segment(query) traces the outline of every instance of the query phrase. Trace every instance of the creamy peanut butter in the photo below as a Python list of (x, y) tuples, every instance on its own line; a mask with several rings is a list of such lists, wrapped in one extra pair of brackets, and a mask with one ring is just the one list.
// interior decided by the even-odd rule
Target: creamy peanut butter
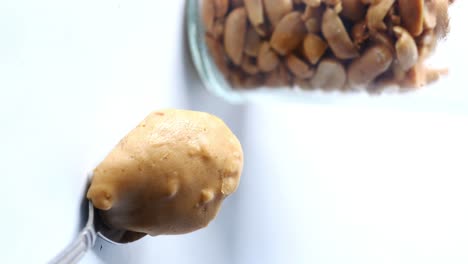
[(152, 113), (124, 138), (119, 143), (96, 169), (87, 196), (100, 211), (101, 218), (105, 224), (113, 229), (126, 231), (131, 241), (147, 234), (154, 236), (165, 234), (183, 234), (205, 227), (216, 216), (223, 200), (237, 189), (243, 166), (243, 152), (239, 141), (221, 119), (206, 113), (181, 110), (165, 110)]

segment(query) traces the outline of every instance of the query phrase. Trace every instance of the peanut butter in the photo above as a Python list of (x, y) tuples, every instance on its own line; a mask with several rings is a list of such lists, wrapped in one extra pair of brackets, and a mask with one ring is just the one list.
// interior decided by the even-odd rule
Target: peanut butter
[(126, 237), (135, 240), (147, 234), (152, 236), (188, 233), (204, 227), (217, 215), (223, 200), (237, 189), (243, 166), (243, 152), (239, 141), (221, 119), (206, 113), (181, 110), (165, 110), (152, 113), (125, 137), (118, 144), (96, 168), (87, 196), (99, 211), (103, 222), (112, 229), (126, 231)]

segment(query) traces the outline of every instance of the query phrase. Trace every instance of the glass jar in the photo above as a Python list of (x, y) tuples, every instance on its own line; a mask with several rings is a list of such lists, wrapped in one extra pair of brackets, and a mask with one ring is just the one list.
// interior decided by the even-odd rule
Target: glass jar
[[(187, 31), (192, 58), (199, 74), (207, 89), (233, 103), (243, 102), (249, 99), (268, 98), (306, 102), (328, 101), (337, 96), (346, 97), (390, 92), (423, 91), (427, 89), (415, 89), (438, 81), (447, 71), (430, 69), (423, 66), (429, 61), (439, 62), (441, 56), (436, 60), (431, 56), (436, 49), (439, 40), (445, 37), (448, 31), (448, 6), (455, 1), (445, 0), (424, 1), (424, 6), (419, 9), (411, 4), (419, 1), (391, 1), (383, 0), (370, 5), (363, 5), (360, 0), (351, 1), (279, 0), (188, 0), (187, 5)], [(406, 10), (400, 7), (407, 4)]]

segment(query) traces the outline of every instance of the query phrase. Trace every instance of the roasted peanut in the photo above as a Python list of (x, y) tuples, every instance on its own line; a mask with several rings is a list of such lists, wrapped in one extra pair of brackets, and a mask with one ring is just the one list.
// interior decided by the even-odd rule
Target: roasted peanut
[(304, 55), (308, 60), (311, 64), (317, 64), (317, 63), (323, 55), (327, 49), (328, 47), (327, 42), (323, 41), (321, 37), (315, 34), (309, 34), (304, 38), (303, 45), (303, 51)]
[(322, 32), (329, 45), (335, 56), (341, 59), (350, 59), (359, 56), (359, 52), (351, 40), (340, 18), (336, 12), (329, 8), (325, 12), (323, 16), (322, 25)]
[(321, 3), (321, 0), (302, 0), (304, 3), (310, 7), (319, 7)]
[(376, 45), (371, 47), (360, 57), (354, 60), (351, 64), (348, 69), (348, 82), (351, 88), (361, 88), (362, 86), (366, 86), (374, 80), (378, 76), (386, 71), (390, 66), (393, 60), (392, 53), (386, 46), (382, 45)]
[(304, 22), (307, 30), (310, 33), (316, 33), (320, 32), (321, 24), (322, 17), (324, 9), (320, 7), (316, 8), (308, 6), (307, 6), (301, 18)]
[(229, 0), (214, 0), (215, 14), (216, 17), (219, 18), (223, 18), (226, 14), (228, 10), (229, 6)]
[(288, 68), (292, 73), (292, 74), (301, 79), (305, 79), (310, 78), (314, 75), (315, 71), (310, 67), (307, 64), (307, 63), (300, 59), (296, 56), (292, 54), (289, 54), (286, 58), (286, 65)]
[(422, 33), (423, 29), (423, 25), (424, 19), (423, 21), (424, 9), (423, 11), (424, 4), (424, 0), (398, 0), (399, 12), (401, 16), (403, 25), (408, 31), (412, 36), (418, 36)]
[(394, 27), (393, 30), (398, 39), (395, 45), (396, 54), (398, 62), (403, 71), (407, 71), (417, 63), (418, 59), (418, 49), (415, 41), (411, 36), (404, 28), (400, 27)]
[(291, 12), (284, 17), (278, 24), (272, 35), (270, 42), (272, 48), (276, 50), (280, 55), (285, 55), (300, 45), (306, 33), (306, 29), (304, 24), (301, 18), (301, 14), (298, 12)]
[(211, 36), (207, 34), (206, 36), (205, 34), (205, 42), (210, 53), (212, 59), (215, 64), (221, 73), (226, 77), (229, 75), (229, 68), (227, 62), (225, 58), (223, 47), (221, 43), (220, 43), (215, 39)]
[(391, 67), (391, 71), (393, 76), (393, 79), (398, 82), (400, 82), (406, 78), (406, 76), (407, 72), (401, 67), (398, 61), (394, 61)]
[(268, 18), (273, 27), (276, 27), (277, 25), (284, 16), (292, 11), (293, 11), (293, 4), (292, 0), (263, 0), (264, 5), (266, 12)]
[(274, 70), (278, 65), (279, 64), (279, 60), (278, 56), (271, 48), (270, 44), (267, 42), (262, 42), (260, 46), (258, 55), (257, 60), (258, 68), (263, 72), (270, 72)]
[(370, 93), (380, 93), (384, 87), (399, 85), (401, 87), (417, 87), (438, 79), (443, 72), (426, 68), (423, 62), (435, 49), (439, 38), (445, 37), (449, 29), (448, 7), (454, 0), (202, 0), (201, 19), (205, 28), (206, 47), (219, 70), (234, 87), (245, 88), (265, 85), (271, 87), (295, 85), (305, 89), (317, 88), (327, 90), (333, 89), (364, 88)]
[(347, 78), (345, 69), (342, 64), (338, 61), (333, 59), (323, 59), (319, 64), (316, 73), (311, 82), (313, 88), (315, 87), (328, 90), (333, 89), (341, 89), (344, 87)]
[(384, 30), (386, 29), (386, 26), (383, 20), (388, 13), (395, 2), (395, 0), (381, 0), (381, 1), (371, 4), (368, 10), (367, 15), (367, 22), (369, 30), (373, 31)]
[(242, 61), (243, 49), (244, 49), (246, 32), (247, 30), (247, 16), (245, 8), (240, 7), (236, 9), (230, 13), (226, 20), (226, 23), (224, 35), (224, 44), (227, 55), (235, 65), (240, 65)]
[(244, 0), (245, 6), (250, 22), (254, 27), (257, 26), (264, 24), (264, 20), (263, 7), (262, 0)]
[(430, 1), (425, 1), (425, 3), (423, 11), (424, 12), (423, 16), (424, 20), (423, 24), (425, 29), (433, 29), (436, 27), (437, 23), (437, 15), (436, 4), (435, 0), (428, 0)]
[(204, 0), (202, 3), (201, 10), (202, 20), (204, 27), (207, 32), (212, 33), (215, 19), (215, 12), (214, 0)]
[(261, 41), (260, 37), (257, 33), (253, 28), (249, 27), (246, 34), (246, 40), (245, 42), (244, 53), (250, 56), (255, 57), (259, 54), (258, 53)]
[(220, 39), (224, 34), (224, 21), (218, 19), (214, 21), (212, 32), (209, 32), (209, 34), (210, 34), (217, 39)]
[(269, 87), (275, 87), (288, 86), (292, 84), (292, 79), (288, 72), (286, 68), (283, 64), (279, 64), (277, 68), (273, 71), (269, 73), (267, 73), (265, 81), (265, 85)]

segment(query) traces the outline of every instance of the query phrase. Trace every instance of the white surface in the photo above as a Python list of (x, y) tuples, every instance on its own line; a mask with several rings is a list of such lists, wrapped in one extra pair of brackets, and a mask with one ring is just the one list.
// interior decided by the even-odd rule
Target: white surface
[[(95, 249), (82, 263), (319, 263), (468, 263), (468, 207), (467, 156), (468, 138), (465, 76), (467, 55), (464, 49), (468, 44), (464, 26), (455, 27), (446, 52), (452, 71), (450, 78), (437, 85), (447, 93), (427, 91), (428, 96), (414, 95), (400, 99), (360, 97), (349, 108), (293, 106), (279, 104), (250, 106), (246, 108), (229, 106), (203, 92), (193, 73), (183, 46), (184, 41), (182, 27), (183, 1), (83, 1), (77, 2), (57, 1), (1, 0), (0, 5), (0, 114), (2, 146), (0, 152), (3, 189), (0, 193), (3, 230), (0, 246), (3, 250), (0, 263), (45, 263), (74, 237), (80, 227), (80, 202), (85, 190), (86, 174), (124, 134), (153, 109), (171, 106), (210, 111), (224, 118), (240, 137), (245, 146), (246, 166), (239, 192), (228, 200), (216, 221), (205, 230), (185, 236), (148, 238), (128, 246), (116, 247), (98, 241)], [(459, 26), (467, 9), (467, 1), (458, 1), (456, 18)], [(401, 101), (409, 112), (398, 111)], [(387, 109), (375, 109), (382, 102)]]
[(294, 107), (283, 105), (249, 109), (247, 121), (247, 137), (243, 143), (247, 150), (247, 170), (241, 186), (240, 203), (242, 214), (236, 219), (239, 223), (237, 263), (355, 263), (456, 264), (468, 263), (468, 207), (467, 203), (468, 173), (468, 117), (442, 114), (414, 113), (379, 110), (306, 107)]

